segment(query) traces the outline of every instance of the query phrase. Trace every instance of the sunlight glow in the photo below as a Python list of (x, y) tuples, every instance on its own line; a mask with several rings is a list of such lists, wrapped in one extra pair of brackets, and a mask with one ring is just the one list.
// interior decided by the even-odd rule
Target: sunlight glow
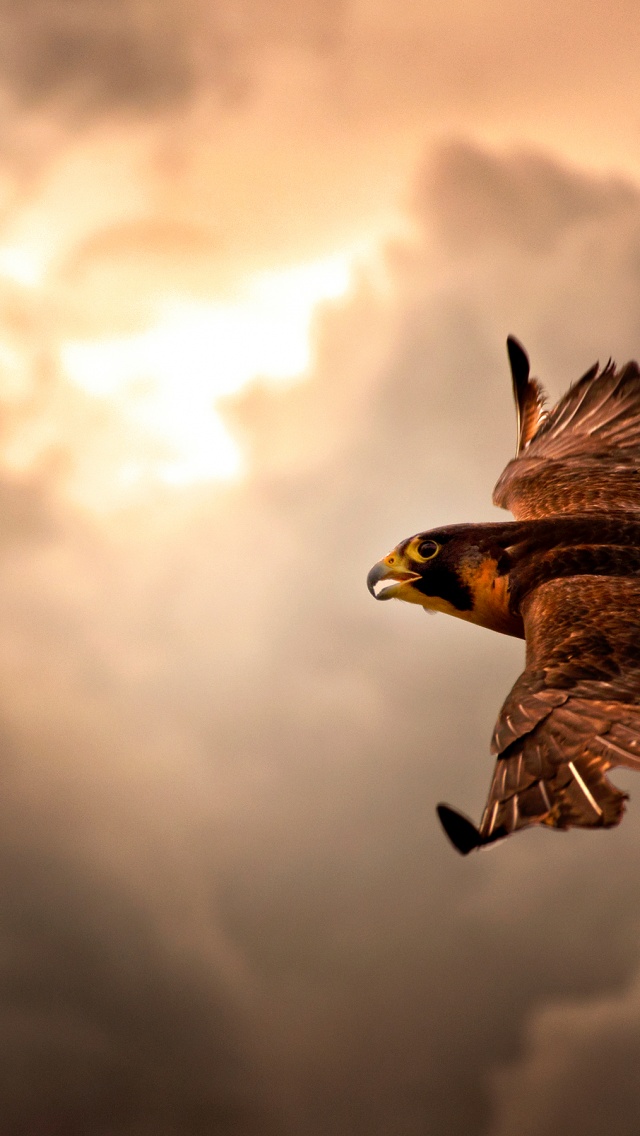
[(25, 247), (6, 245), (0, 247), (0, 276), (11, 280), (25, 287), (34, 287), (41, 282), (43, 271), (41, 263), (33, 251)]
[(254, 275), (235, 299), (226, 303), (197, 303), (179, 299), (163, 302), (157, 323), (136, 335), (68, 342), (61, 346), (61, 364), (66, 377), (90, 396), (116, 402), (127, 427), (149, 443), (148, 457), (132, 456), (122, 465), (117, 477), (126, 483), (150, 476), (173, 485), (237, 476), (242, 470), (242, 457), (215, 406), (217, 400), (238, 391), (257, 376), (272, 381), (292, 380), (308, 371), (312, 357), (312, 321), (317, 304), (346, 295), (350, 285), (353, 256), (342, 254), (297, 267)]

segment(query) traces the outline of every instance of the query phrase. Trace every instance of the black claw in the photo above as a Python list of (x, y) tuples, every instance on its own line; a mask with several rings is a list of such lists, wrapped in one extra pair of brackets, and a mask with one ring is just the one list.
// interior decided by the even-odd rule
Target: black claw
[(484, 842), (479, 831), (473, 823), (461, 813), (443, 804), (438, 804), (437, 809), (437, 814), (447, 836), (458, 852), (464, 855), (477, 848)]

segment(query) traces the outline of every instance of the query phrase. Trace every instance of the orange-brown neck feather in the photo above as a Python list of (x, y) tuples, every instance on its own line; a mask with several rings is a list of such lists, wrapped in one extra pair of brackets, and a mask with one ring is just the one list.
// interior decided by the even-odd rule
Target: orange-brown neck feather
[(509, 576), (498, 574), (497, 559), (487, 557), (478, 564), (461, 563), (458, 570), (459, 576), (468, 587), (472, 596), (472, 606), (469, 611), (451, 612), (459, 617), (501, 633), (523, 638), (524, 632), (522, 618), (509, 610)]

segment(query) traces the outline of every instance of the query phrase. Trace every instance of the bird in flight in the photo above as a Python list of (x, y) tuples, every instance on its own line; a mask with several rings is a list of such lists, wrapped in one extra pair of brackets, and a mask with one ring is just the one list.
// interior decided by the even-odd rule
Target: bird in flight
[(498, 756), (484, 812), (478, 828), (459, 811), (441, 803), (436, 811), (455, 849), (464, 854), (536, 824), (558, 829), (612, 827), (622, 820), (627, 795), (608, 781), (607, 772), (618, 765), (640, 770), (640, 370), (634, 361), (617, 370), (611, 360), (603, 370), (596, 364), (548, 411), (542, 387), (530, 374), (528, 355), (514, 337), (507, 340), (518, 422), (517, 453), (497, 480), (493, 503), (513, 512), (513, 522), (449, 525), (407, 538), (370, 570), (366, 583), (377, 600), (400, 599), (526, 640), (526, 665), (500, 711), (490, 748)]

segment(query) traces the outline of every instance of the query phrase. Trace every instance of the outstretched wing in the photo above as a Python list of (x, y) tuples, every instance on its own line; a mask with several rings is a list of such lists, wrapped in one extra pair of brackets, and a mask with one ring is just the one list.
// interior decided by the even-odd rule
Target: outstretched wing
[(569, 389), (550, 412), (544, 411), (544, 395), (537, 380), (530, 378), (528, 358), (520, 344), (511, 337), (507, 340), (518, 416), (518, 446), (516, 458), (507, 465), (494, 490), (493, 503), (511, 511), (518, 520), (568, 512), (640, 511), (640, 371), (636, 362), (630, 362), (618, 372), (610, 361), (601, 372), (597, 364)]
[(461, 853), (485, 845), (523, 828), (540, 824), (560, 829), (575, 827), (610, 827), (621, 822), (626, 796), (607, 779), (608, 770), (620, 765), (640, 770), (640, 583), (638, 579), (586, 576), (552, 580), (531, 592), (522, 605), (527, 643), (527, 665), (502, 707), (491, 747), (498, 756), (487, 803), (479, 828), (447, 806), (439, 806), (440, 819), (453, 842)]

